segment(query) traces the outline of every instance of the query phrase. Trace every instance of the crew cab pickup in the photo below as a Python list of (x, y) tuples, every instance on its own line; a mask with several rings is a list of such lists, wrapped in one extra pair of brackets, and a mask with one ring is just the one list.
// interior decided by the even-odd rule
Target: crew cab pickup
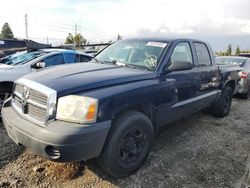
[(227, 69), (223, 70), (216, 65), (213, 53), (210, 47), (206, 42), (190, 39), (165, 39), (145, 38), (143, 39), (130, 39), (118, 41), (100, 52), (90, 63), (66, 65), (56, 67), (30, 74), (17, 80), (14, 85), (12, 97), (5, 102), (2, 109), (2, 119), (9, 136), (16, 143), (30, 148), (38, 154), (51, 160), (60, 162), (86, 160), (97, 157), (99, 164), (111, 175), (117, 177), (128, 176), (139, 168), (146, 159), (151, 147), (153, 139), (160, 127), (203, 109), (218, 117), (228, 116), (232, 99), (237, 83), (237, 71)]

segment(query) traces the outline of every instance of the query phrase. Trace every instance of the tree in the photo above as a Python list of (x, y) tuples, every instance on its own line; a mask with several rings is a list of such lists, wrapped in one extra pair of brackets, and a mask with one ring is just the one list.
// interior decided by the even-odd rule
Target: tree
[(69, 33), (65, 41), (65, 44), (73, 44), (74, 42), (74, 38), (72, 34), (70, 33)]
[(238, 44), (235, 52), (235, 55), (239, 55), (241, 53), (240, 50), (239, 46)]
[(75, 35), (74, 38), (75, 45), (78, 47), (83, 44), (86, 44), (87, 40), (79, 33)]
[(5, 23), (4, 24), (1, 31), (0, 38), (5, 39), (13, 39), (14, 37), (13, 33), (8, 23), (7, 22)]
[(227, 47), (226, 54), (230, 56), (232, 53), (232, 45), (229, 43)]

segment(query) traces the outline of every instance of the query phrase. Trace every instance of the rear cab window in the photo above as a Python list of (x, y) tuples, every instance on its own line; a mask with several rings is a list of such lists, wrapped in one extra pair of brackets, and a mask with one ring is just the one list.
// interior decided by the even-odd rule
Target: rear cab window
[(212, 66), (211, 58), (209, 52), (208, 48), (207, 47), (204, 43), (198, 42), (194, 42), (195, 51), (197, 56), (198, 62), (198, 66), (203, 67)]

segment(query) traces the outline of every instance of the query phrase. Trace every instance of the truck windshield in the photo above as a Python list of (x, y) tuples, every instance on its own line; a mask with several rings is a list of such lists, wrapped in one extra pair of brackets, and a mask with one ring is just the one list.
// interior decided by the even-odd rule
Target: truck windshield
[(11, 56), (4, 60), (0, 62), (0, 63), (8, 65), (12, 65), (12, 66), (25, 64), (26, 63), (38, 57), (46, 54), (46, 52), (38, 51), (36, 52), (30, 52), (18, 55)]
[(95, 60), (102, 63), (111, 63), (115, 64), (119, 66), (137, 67), (141, 67), (146, 69), (153, 70), (156, 68), (159, 62), (159, 59), (163, 50), (167, 45), (168, 44), (163, 42), (147, 41), (141, 41), (126, 40), (122, 41), (119, 41), (111, 45), (104, 50), (99, 54), (96, 56)]
[(238, 58), (234, 57), (232, 58), (228, 57), (230, 58), (222, 57), (217, 57), (216, 59), (216, 63), (220, 65), (237, 65), (242, 66), (244, 63), (246, 59), (244, 58)]

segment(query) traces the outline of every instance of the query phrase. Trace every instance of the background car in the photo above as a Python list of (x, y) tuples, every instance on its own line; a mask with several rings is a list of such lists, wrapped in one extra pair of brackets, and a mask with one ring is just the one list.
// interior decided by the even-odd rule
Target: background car
[(240, 53), (239, 56), (243, 57), (247, 57), (250, 58), (250, 53)]
[(239, 83), (239, 88), (237, 92), (242, 98), (247, 99), (248, 99), (249, 94), (250, 82), (250, 58), (237, 56), (219, 56), (221, 57), (216, 57), (216, 63), (219, 65), (229, 65), (239, 66), (241, 67), (241, 71), (239, 73), (240, 82)]
[(73, 50), (55, 49), (42, 49), (44, 50), (39, 50), (31, 52), (26, 52), (9, 56), (6, 57), (0, 60), (0, 107), (3, 102), (9, 97), (13, 86), (13, 82), (17, 79), (25, 75), (38, 70), (42, 68), (48, 67), (65, 64), (81, 62), (87, 62), (91, 60), (93, 56), (88, 54)]

